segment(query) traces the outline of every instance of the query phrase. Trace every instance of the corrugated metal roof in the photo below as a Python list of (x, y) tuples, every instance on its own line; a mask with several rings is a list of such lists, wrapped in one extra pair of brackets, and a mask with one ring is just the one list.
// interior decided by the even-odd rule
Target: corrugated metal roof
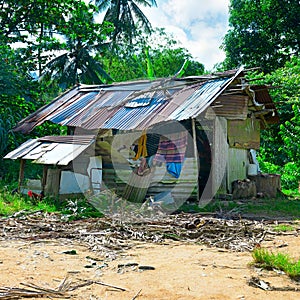
[(179, 121), (188, 119), (192, 117), (195, 117), (202, 113), (215, 99), (231, 80), (231, 78), (222, 78), (208, 81), (203, 84), (189, 97), (183, 102), (181, 106), (176, 109), (169, 117), (168, 120), (177, 120)]
[[(153, 98), (147, 101), (148, 105), (137, 106), (131, 107), (127, 107), (123, 106), (109, 119), (101, 127), (105, 129), (109, 129), (111, 128), (123, 130), (129, 130), (137, 128), (141, 124), (150, 116), (154, 114), (160, 107), (164, 106), (167, 102), (162, 92), (156, 94)], [(143, 98), (141, 102), (145, 103)], [(137, 101), (135, 98), (135, 104)]]
[(52, 121), (53, 123), (57, 123), (63, 125), (68, 124), (68, 121), (71, 120), (84, 109), (85, 109), (96, 96), (99, 92), (89, 92), (91, 93), (84, 94), (75, 101), (73, 101), (67, 106), (63, 109), (62, 110), (53, 112), (46, 120)]
[(264, 115), (265, 120), (270, 124), (274, 124), (279, 122), (279, 118), (277, 110), (275, 105), (268, 91), (268, 89), (266, 85), (252, 85), (251, 88), (255, 93), (255, 97), (257, 102), (261, 104), (264, 104), (265, 109), (270, 109), (269, 113)]
[(20, 122), (15, 129), (17, 131), (27, 132), (47, 120), (64, 125), (83, 128), (88, 130), (95, 129), (120, 129), (124, 130), (141, 129), (151, 126), (160, 122), (174, 120), (180, 121), (196, 117), (209, 107), (218, 96), (238, 77), (242, 75), (242, 69), (215, 75), (211, 75), (204, 77), (193, 77), (180, 79), (168, 78), (152, 81), (142, 81), (119, 83), (111, 85), (91, 86), (85, 85), (77, 87), (64, 94), (48, 105), (40, 109), (35, 113)]
[(35, 139), (30, 139), (28, 140), (22, 144), (20, 146), (9, 153), (3, 158), (7, 159), (16, 159), (20, 158), (28, 152), (35, 148), (37, 145), (37, 140)]
[(33, 162), (38, 164), (59, 165), (67, 165), (77, 157), (90, 146), (91, 146), (94, 141), (95, 136), (88, 135), (90, 136), (49, 136), (38, 139), (32, 139), (27, 141), (21, 145), (13, 151), (7, 154), (4, 158), (8, 159), (20, 159), (33, 160)]

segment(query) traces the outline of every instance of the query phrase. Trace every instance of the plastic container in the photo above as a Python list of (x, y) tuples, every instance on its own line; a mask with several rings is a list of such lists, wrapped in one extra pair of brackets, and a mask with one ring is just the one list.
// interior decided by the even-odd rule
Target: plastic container
[(250, 176), (254, 176), (258, 174), (258, 169), (256, 164), (249, 164), (248, 167), (248, 175)]

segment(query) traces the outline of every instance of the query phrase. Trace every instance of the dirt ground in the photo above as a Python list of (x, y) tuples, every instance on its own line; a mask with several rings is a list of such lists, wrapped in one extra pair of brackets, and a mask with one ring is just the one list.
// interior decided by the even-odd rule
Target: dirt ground
[[(84, 282), (81, 280), (91, 280), (95, 282), (87, 287), (80, 287), (66, 294), (72, 299), (160, 299), (176, 300), (197, 299), (300, 299), (300, 288), (285, 275), (270, 271), (258, 269), (251, 266), (252, 258), (250, 252), (236, 252), (215, 248), (210, 248), (201, 244), (172, 241), (167, 241), (162, 244), (157, 244), (138, 242), (131, 249), (123, 251), (114, 260), (103, 257), (79, 243), (70, 239), (43, 239), (32, 241), (17, 240), (0, 240), (0, 287), (22, 287), (21, 283), (34, 284), (40, 287), (57, 288), (64, 278), (68, 275), (73, 282)], [(296, 259), (300, 258), (300, 247), (299, 237), (295, 235), (281, 235), (275, 239), (263, 242), (261, 246), (277, 251), (289, 253)], [(278, 288), (293, 287), (296, 291), (268, 291), (248, 285), (248, 281), (253, 276), (258, 277), (272, 286)], [(124, 291), (113, 287), (108, 287), (97, 283), (99, 282), (125, 289)], [(67, 254), (71, 249), (73, 254)]]

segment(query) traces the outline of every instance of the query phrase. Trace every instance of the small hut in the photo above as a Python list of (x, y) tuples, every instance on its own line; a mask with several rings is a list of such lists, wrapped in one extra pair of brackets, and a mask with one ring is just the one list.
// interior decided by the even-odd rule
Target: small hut
[(215, 195), (232, 193), (232, 183), (238, 180), (244, 180), (258, 172), (258, 167), (253, 154), (260, 146), (260, 131), (269, 125), (278, 122), (277, 111), (265, 85), (250, 85), (245, 78), (247, 70), (239, 69), (210, 75), (180, 78), (168, 78), (117, 83), (106, 85), (78, 85), (67, 91), (18, 123), (14, 130), (27, 134), (37, 126), (49, 122), (67, 126), (68, 135), (62, 136), (43, 137), (28, 141), (4, 157), (21, 161), (19, 184), (21, 192), (25, 187), (23, 175), (26, 159), (45, 166), (39, 188), (46, 194), (58, 196), (82, 193), (98, 193), (105, 189), (114, 189), (118, 194), (127, 199), (140, 202), (150, 196), (159, 199), (166, 197), (184, 200), (192, 198), (198, 201), (210, 199)]

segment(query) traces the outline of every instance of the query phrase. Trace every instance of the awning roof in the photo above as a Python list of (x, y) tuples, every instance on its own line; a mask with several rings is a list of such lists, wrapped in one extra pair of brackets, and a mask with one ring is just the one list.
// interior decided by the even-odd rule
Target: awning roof
[(88, 135), (90, 136), (59, 136), (45, 137), (38, 139), (31, 139), (27, 141), (11, 152), (7, 154), (4, 158), (9, 159), (20, 159), (33, 160), (33, 162), (38, 164), (55, 165), (67, 165), (77, 157), (91, 145), (94, 141), (96, 137)]

